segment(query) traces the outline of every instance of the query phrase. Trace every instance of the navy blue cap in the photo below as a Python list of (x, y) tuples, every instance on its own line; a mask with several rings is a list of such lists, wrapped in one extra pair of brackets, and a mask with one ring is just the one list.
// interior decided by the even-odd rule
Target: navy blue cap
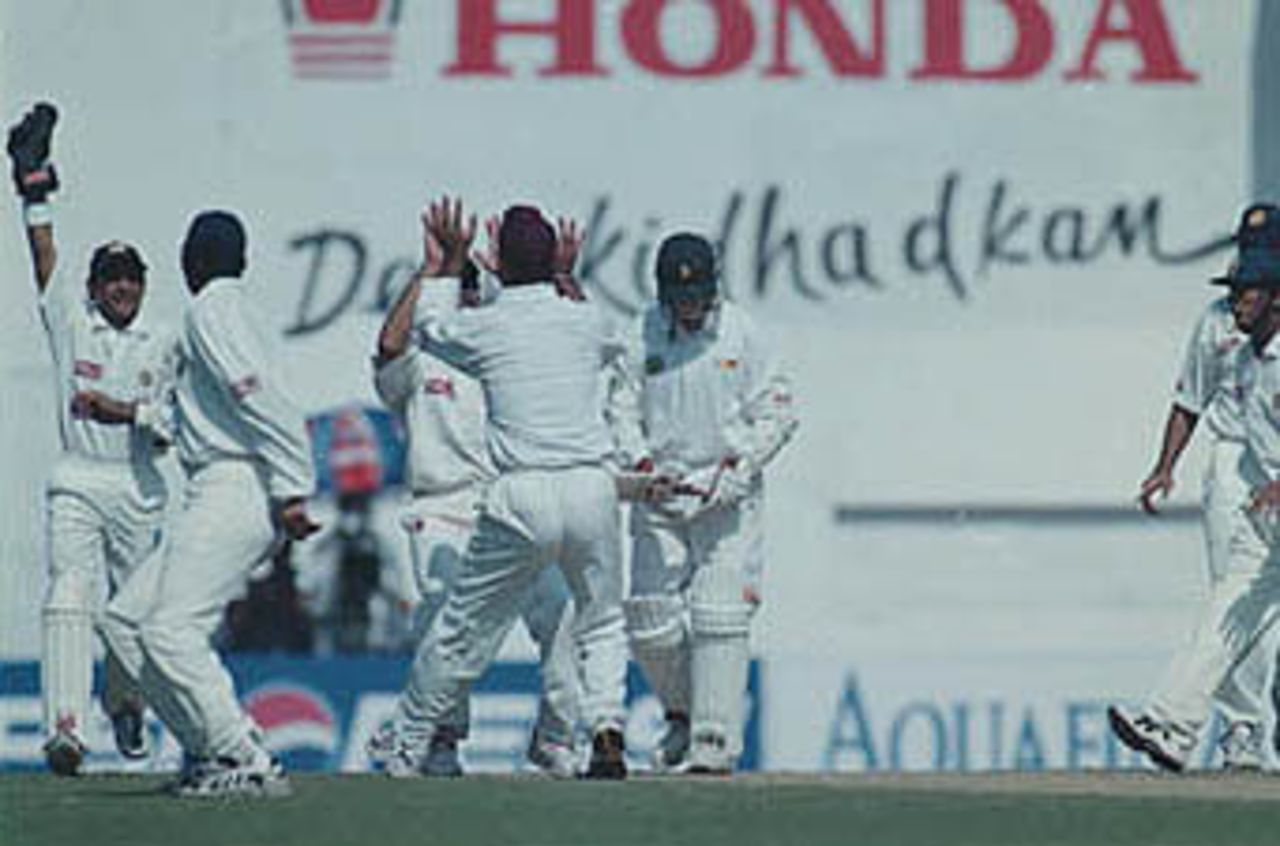
[(90, 262), (89, 282), (94, 283), (126, 278), (134, 279), (144, 283), (147, 267), (136, 248), (121, 241), (112, 241), (101, 245), (95, 249)]
[(659, 300), (668, 304), (684, 299), (713, 300), (717, 291), (718, 269), (715, 250), (709, 239), (697, 234), (684, 232), (675, 234), (665, 239), (659, 249), (656, 263), (655, 274), (657, 278)]
[(1280, 251), (1280, 207), (1270, 203), (1256, 203), (1246, 208), (1242, 214), (1233, 239), (1242, 250), (1254, 247), (1268, 247)]
[(1217, 285), (1227, 285), (1235, 287), (1249, 287), (1280, 288), (1280, 250), (1264, 247), (1256, 246), (1241, 249), (1225, 275), (1213, 278), (1210, 283)]

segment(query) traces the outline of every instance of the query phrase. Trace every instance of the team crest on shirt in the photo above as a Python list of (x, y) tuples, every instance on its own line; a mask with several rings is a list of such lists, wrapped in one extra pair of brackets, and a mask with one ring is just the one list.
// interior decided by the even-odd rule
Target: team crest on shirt
[(446, 376), (429, 377), (425, 382), (424, 387), (424, 392), (430, 395), (441, 396), (451, 399), (455, 398), (455, 388), (451, 379)]
[(647, 358), (645, 362), (645, 373), (650, 376), (659, 374), (665, 370), (665, 361), (661, 356), (653, 355)]
[(148, 370), (143, 369), (138, 376), (138, 382), (141, 387), (146, 388), (150, 387), (154, 381), (154, 375)]
[(87, 379), (96, 380), (101, 379), (103, 371), (102, 365), (95, 362), (83, 359), (77, 359), (73, 365), (73, 372), (75, 376)]

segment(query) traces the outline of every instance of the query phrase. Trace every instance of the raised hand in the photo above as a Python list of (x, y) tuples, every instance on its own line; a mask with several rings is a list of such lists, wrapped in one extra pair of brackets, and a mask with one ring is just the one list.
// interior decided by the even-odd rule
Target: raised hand
[(419, 275), (425, 277), (436, 277), (441, 276), (444, 265), (444, 250), (440, 243), (433, 233), (431, 226), (431, 205), (421, 212), (423, 251), (423, 260)]
[(553, 270), (556, 275), (572, 275), (584, 240), (584, 231), (579, 228), (576, 222), (570, 218), (560, 217), (557, 221), (557, 235), (556, 246), (553, 258)]
[(436, 240), (442, 252), (442, 259), (439, 274), (447, 276), (459, 276), (466, 262), (476, 231), (477, 222), (475, 215), (464, 216), (461, 199), (445, 196), (428, 207), (424, 222), (428, 235)]
[(495, 276), (499, 274), (500, 260), (500, 253), (499, 249), (500, 239), (501, 217), (494, 215), (485, 220), (486, 246), (483, 251), (475, 251), (472, 255), (473, 260), (477, 265)]

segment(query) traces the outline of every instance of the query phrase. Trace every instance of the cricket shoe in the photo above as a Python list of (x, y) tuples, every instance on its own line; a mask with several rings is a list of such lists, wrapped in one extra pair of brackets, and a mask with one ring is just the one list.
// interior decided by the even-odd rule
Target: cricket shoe
[(572, 779), (578, 777), (581, 759), (572, 745), (556, 742), (545, 738), (536, 730), (531, 737), (526, 753), (527, 760), (545, 774), (558, 779)]
[(87, 746), (75, 735), (73, 727), (60, 724), (54, 734), (45, 744), (43, 749), (48, 767), (56, 775), (66, 777), (78, 775), (87, 752)]
[(1261, 772), (1265, 767), (1265, 756), (1263, 750), (1263, 730), (1261, 724), (1245, 721), (1238, 721), (1230, 724), (1218, 742), (1222, 755), (1223, 769), (1232, 772)]
[(460, 762), (457, 737), (452, 731), (439, 730), (433, 736), (428, 746), (427, 753), (422, 759), (420, 767), (422, 775), (435, 778), (457, 778), (463, 776), (464, 772)]
[(148, 751), (145, 734), (144, 712), (139, 708), (127, 706), (110, 716), (116, 748), (123, 757), (130, 760), (140, 760), (147, 757)]
[(664, 773), (674, 773), (681, 772), (687, 767), (690, 744), (690, 722), (687, 714), (679, 711), (666, 712), (667, 728), (654, 751), (652, 758), (652, 767), (655, 772)]
[(464, 773), (459, 759), (456, 735), (450, 731), (437, 731), (432, 737), (424, 754), (420, 751), (423, 745), (417, 733), (392, 723), (387, 723), (376, 732), (366, 744), (366, 752), (373, 768), (393, 778), (414, 778), (423, 776), (442, 778), (461, 777)]
[(285, 770), (278, 760), (259, 747), (233, 756), (223, 756), (196, 762), (176, 785), (173, 792), (177, 797), (194, 799), (259, 798), (283, 798), (292, 795), (292, 788)]
[(691, 738), (687, 763), (684, 771), (690, 774), (699, 775), (727, 776), (733, 773), (736, 755), (730, 750), (727, 739), (723, 732), (711, 730), (701, 730)]
[(1174, 772), (1181, 772), (1185, 769), (1187, 760), (1196, 744), (1195, 736), (1170, 722), (1160, 720), (1146, 712), (1133, 716), (1118, 706), (1110, 706), (1107, 711), (1109, 724), (1116, 736), (1130, 749), (1144, 753), (1161, 768)]
[(579, 776), (584, 779), (601, 780), (621, 780), (627, 777), (627, 767), (625, 761), (625, 744), (622, 732), (615, 728), (604, 728), (596, 732), (593, 738), (591, 755), (587, 770)]
[(392, 778), (416, 778), (420, 776), (420, 756), (415, 747), (406, 741), (394, 723), (388, 722), (378, 729), (366, 744), (366, 751), (372, 768)]

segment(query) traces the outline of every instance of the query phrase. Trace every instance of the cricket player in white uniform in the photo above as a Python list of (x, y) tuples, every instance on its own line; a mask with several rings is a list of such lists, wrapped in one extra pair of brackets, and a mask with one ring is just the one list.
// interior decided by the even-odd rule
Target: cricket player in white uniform
[[(104, 583), (110, 593), (121, 587), (157, 545), (168, 492), (155, 462), (172, 438), (172, 391), (176, 354), (173, 335), (156, 330), (138, 315), (145, 290), (146, 267), (136, 248), (115, 240), (96, 249), (90, 262), (87, 296), (56, 270), (57, 261), (48, 195), (57, 188), (56, 172), (47, 160), (56, 110), (41, 103), (10, 131), (8, 146), (18, 190), (22, 198), (42, 321), (50, 346), (55, 371), (62, 451), (49, 477), (46, 495), (50, 578), (42, 612), (42, 692), (48, 766), (60, 776), (78, 773), (86, 751), (83, 734), (90, 706), (93, 660), (92, 617), (98, 612)], [(102, 703), (112, 720), (117, 746), (125, 758), (145, 757), (141, 694), (109, 655)]]
[(746, 313), (717, 295), (718, 269), (713, 245), (699, 235), (681, 233), (664, 240), (657, 259), (658, 301), (640, 317), (628, 345), (623, 378), (611, 393), (612, 415), (624, 462), (704, 490), (703, 497), (638, 502), (631, 511), (632, 559), (631, 597), (625, 605), (632, 650), (666, 709), (668, 726), (654, 763), (660, 769), (723, 774), (732, 772), (741, 753), (748, 664), (750, 623), (760, 601), (763, 564), (763, 470), (792, 436), (797, 426), (788, 381), (777, 369)]
[(504, 285), (499, 296), (481, 307), (460, 309), (458, 280), (475, 231), (474, 218), (464, 225), (460, 205), (445, 203), (445, 213), (429, 218), (429, 231), (443, 249), (442, 277), (425, 281), (416, 305), (415, 325), (425, 350), (479, 381), (485, 397), (487, 446), (499, 475), (487, 487), (481, 511), (454, 584), (421, 645), (393, 721), (397, 752), (386, 761), (390, 775), (409, 775), (421, 770), (431, 736), (446, 724), (476, 678), (487, 668), (544, 568), (560, 566), (574, 600), (572, 634), (580, 678), (582, 718), (592, 732), (592, 751), (585, 778), (625, 778), (623, 735), (626, 646), (621, 603), (622, 574), (618, 500), (612, 473), (605, 465), (614, 450), (605, 420), (602, 371), (620, 351), (603, 314), (592, 304), (561, 297), (553, 283), (558, 251), (575, 256), (580, 242), (571, 226), (561, 224), (560, 237), (535, 208), (518, 206), (507, 209), (496, 228), (497, 274)]
[(230, 602), (244, 591), (250, 572), (273, 553), (281, 534), (299, 540), (317, 530), (304, 505), (315, 484), (310, 446), (302, 415), (284, 393), (281, 380), (250, 323), (250, 307), (241, 277), (245, 267), (246, 235), (238, 219), (226, 211), (197, 214), (182, 246), (182, 265), (192, 297), (184, 317), (184, 361), (177, 391), (177, 442), (186, 480), (182, 510), (176, 516), (164, 555), (151, 558), (141, 570), (155, 583), (154, 593), (133, 588), (143, 580), (136, 577), (111, 602), (99, 628), (128, 671), (141, 682), (148, 700), (180, 743), (190, 764), (174, 789), (178, 796), (213, 797), (226, 795), (277, 796), (290, 790), (281, 766), (263, 748), (259, 729), (239, 705), (230, 675), (209, 642)]
[[(414, 574), (420, 594), (418, 632), (424, 635), (443, 606), (446, 593), (456, 579), (486, 485), (497, 476), (484, 439), (485, 412), (482, 391), (477, 381), (412, 345), (414, 311), (421, 292), (422, 278), (437, 275), (442, 257), (432, 237), (425, 232), (424, 270), (410, 281), (386, 317), (378, 339), (378, 352), (374, 359), (376, 389), (382, 401), (400, 417), (408, 437), (407, 478), (412, 498), (402, 520), (409, 539)], [(576, 676), (569, 627), (568, 590), (558, 568), (544, 567), (520, 613), (540, 652), (542, 694), (526, 757), (553, 777), (574, 777), (577, 771), (577, 756), (573, 748), (576, 717)], [(421, 771), (432, 776), (461, 776), (457, 745), (469, 732), (469, 708), (464, 698), (446, 722), (435, 730)], [(389, 732), (377, 735), (371, 745), (375, 759), (391, 751), (393, 738)], [(463, 296), (478, 305), (479, 292), (474, 271), (464, 275)]]
[(1254, 498), (1270, 476), (1266, 469), (1276, 437), (1256, 395), (1275, 323), (1273, 265), (1280, 266), (1267, 242), (1280, 242), (1280, 217), (1273, 206), (1256, 206), (1247, 211), (1241, 224), (1239, 256), (1228, 276), (1213, 281), (1232, 286), (1228, 301), (1240, 343), (1220, 325), (1220, 306), (1211, 306), (1193, 341), (1189, 357), (1203, 359), (1186, 367), (1180, 380), (1157, 467), (1143, 485), (1139, 500), (1150, 511), (1154, 496), (1172, 487), (1172, 468), (1203, 407), (1215, 436), (1206, 486), (1206, 536), (1211, 572), (1210, 596), (1189, 643), (1177, 653), (1163, 680), (1138, 715), (1114, 706), (1107, 711), (1112, 728), (1125, 744), (1144, 753), (1157, 765), (1176, 772), (1185, 768), (1215, 701), (1228, 717), (1229, 729), (1220, 742), (1226, 766), (1255, 770), (1263, 767), (1261, 701), (1271, 657), (1269, 648), (1275, 603), (1280, 602), (1280, 574), (1273, 549), (1274, 539), (1259, 531), (1261, 511)]

